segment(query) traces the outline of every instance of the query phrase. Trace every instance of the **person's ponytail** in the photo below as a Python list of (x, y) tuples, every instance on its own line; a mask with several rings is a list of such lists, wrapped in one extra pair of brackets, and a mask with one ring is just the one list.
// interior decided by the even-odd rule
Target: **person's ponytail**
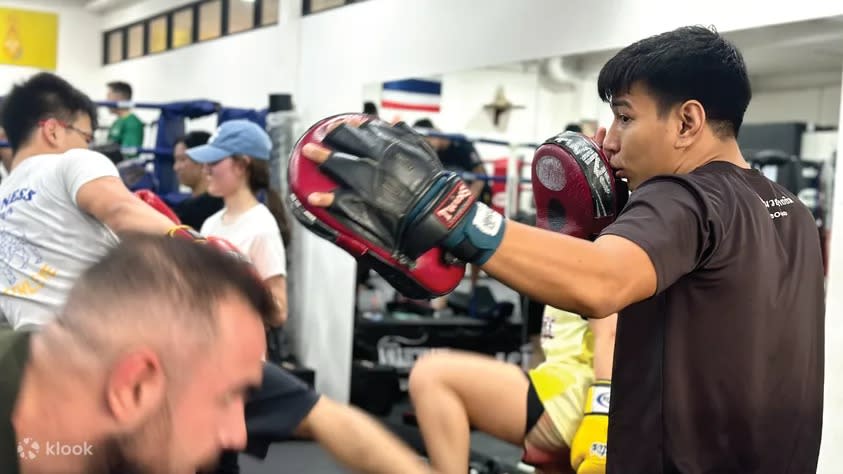
[(270, 176), (268, 163), (260, 160), (252, 159), (249, 162), (249, 186), (252, 192), (256, 196), (265, 195), (265, 204), (277, 222), (285, 247), (288, 247), (291, 235), (291, 228), (287, 213), (282, 200), (278, 193), (269, 187)]

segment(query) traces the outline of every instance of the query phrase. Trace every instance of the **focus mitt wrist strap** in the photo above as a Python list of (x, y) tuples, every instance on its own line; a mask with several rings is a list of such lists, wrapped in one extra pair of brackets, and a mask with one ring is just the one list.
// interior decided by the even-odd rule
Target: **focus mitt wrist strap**
[(482, 203), (475, 203), (466, 216), (441, 244), (445, 248), (457, 258), (465, 262), (481, 265), (485, 264), (497, 250), (504, 236), (506, 221), (501, 214)]

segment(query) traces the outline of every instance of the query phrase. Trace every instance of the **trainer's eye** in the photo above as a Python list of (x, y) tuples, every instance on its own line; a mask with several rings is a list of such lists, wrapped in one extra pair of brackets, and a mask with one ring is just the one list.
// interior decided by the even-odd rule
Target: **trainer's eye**
[(618, 120), (620, 120), (620, 122), (625, 124), (631, 121), (631, 119), (629, 116), (622, 114), (618, 114)]

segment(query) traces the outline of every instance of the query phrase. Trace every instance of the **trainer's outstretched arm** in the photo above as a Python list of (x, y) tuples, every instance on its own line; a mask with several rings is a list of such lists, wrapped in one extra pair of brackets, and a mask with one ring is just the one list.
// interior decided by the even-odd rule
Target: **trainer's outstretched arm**
[(502, 243), (482, 269), (508, 286), (537, 300), (558, 308), (569, 310), (593, 318), (602, 318), (617, 312), (635, 302), (648, 298), (655, 293), (657, 285), (656, 271), (647, 253), (635, 243), (617, 236), (606, 235), (593, 242), (539, 229), (512, 221), (508, 221)]

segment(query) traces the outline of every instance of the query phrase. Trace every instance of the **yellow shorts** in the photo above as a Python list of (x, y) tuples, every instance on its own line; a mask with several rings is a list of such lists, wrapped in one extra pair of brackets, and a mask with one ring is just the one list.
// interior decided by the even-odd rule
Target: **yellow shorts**
[(588, 389), (594, 381), (594, 373), (591, 365), (573, 361), (569, 363), (544, 363), (529, 372), (529, 379), (537, 395), (543, 406), (544, 412), (551, 420), (566, 446), (570, 447), (574, 436), (582, 420), (585, 397)]

